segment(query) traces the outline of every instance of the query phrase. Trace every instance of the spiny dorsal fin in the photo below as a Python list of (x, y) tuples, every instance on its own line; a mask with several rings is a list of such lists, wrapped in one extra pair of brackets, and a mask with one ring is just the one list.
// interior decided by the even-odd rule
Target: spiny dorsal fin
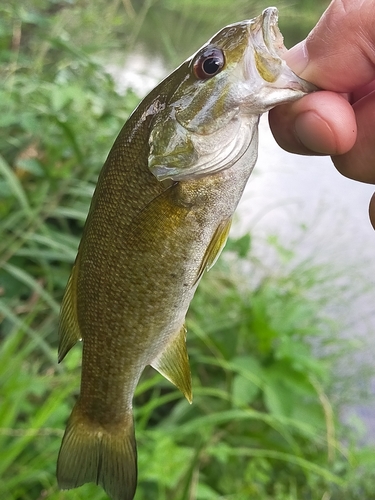
[(190, 404), (192, 401), (192, 394), (191, 375), (186, 344), (186, 329), (184, 325), (182, 327), (177, 335), (173, 337), (161, 354), (151, 363), (151, 366), (161, 373), (164, 377), (174, 384), (178, 388), (179, 388), (189, 402)]
[(58, 358), (58, 362), (61, 362), (69, 350), (75, 345), (77, 341), (81, 340), (82, 336), (79, 328), (77, 316), (76, 297), (77, 286), (76, 288), (77, 262), (73, 267), (66, 287), (61, 307), (59, 326), (59, 337)]
[(216, 262), (220, 255), (226, 243), (230, 229), (232, 220), (231, 218), (225, 220), (220, 223), (215, 232), (207, 248), (205, 253), (200, 267), (198, 273), (195, 283), (198, 282), (204, 272), (210, 270)]

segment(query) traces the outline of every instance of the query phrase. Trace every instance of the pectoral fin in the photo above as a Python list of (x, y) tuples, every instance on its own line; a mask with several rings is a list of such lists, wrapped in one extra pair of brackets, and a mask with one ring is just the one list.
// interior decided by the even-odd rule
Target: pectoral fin
[(226, 219), (218, 226), (212, 238), (210, 243), (207, 248), (197, 275), (196, 282), (199, 280), (204, 272), (210, 270), (216, 262), (220, 255), (226, 243), (230, 229), (231, 225), (232, 219)]
[(76, 262), (71, 272), (66, 288), (62, 303), (60, 315), (59, 328), (58, 362), (61, 362), (67, 353), (82, 337), (78, 323), (77, 315), (76, 294), (77, 287), (76, 287), (78, 263)]
[(164, 377), (174, 384), (184, 395), (190, 404), (192, 401), (192, 395), (191, 376), (187, 350), (186, 347), (186, 329), (184, 325), (175, 337), (169, 342), (164, 350), (151, 364), (151, 366), (161, 373)]

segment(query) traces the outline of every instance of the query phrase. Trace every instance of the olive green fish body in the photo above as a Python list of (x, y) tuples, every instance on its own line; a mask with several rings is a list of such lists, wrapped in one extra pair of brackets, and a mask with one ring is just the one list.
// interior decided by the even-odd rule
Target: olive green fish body
[(232, 217), (256, 160), (257, 150), (257, 123), (261, 113), (277, 104), (295, 99), (312, 89), (289, 70), (279, 55), (282, 48), (277, 27), (277, 10), (270, 8), (257, 18), (225, 28), (160, 84), (144, 99), (125, 125), (115, 142), (99, 177), (77, 256), (63, 300), (60, 323), (59, 362), (79, 339), (83, 340), (82, 374), (80, 395), (70, 417), (60, 450), (57, 469), (58, 485), (65, 490), (91, 481), (101, 485), (113, 500), (131, 500), (134, 496), (137, 479), (136, 452), (131, 400), (144, 367), (150, 364), (178, 387), (191, 403), (191, 379), (185, 340), (185, 316), (202, 274), (214, 264), (227, 239)]
[[(98, 200), (93, 206), (79, 252), (77, 278), (78, 321), (84, 344), (82, 371), (82, 393), (89, 402), (95, 399), (89, 388), (96, 392), (102, 386), (102, 393), (98, 398), (98, 404), (105, 402), (104, 411), (130, 408), (135, 386), (145, 366), (152, 363), (168, 344), (170, 339), (181, 331), (187, 310), (203, 271), (210, 262), (205, 262), (205, 256), (216, 231), (222, 227), (225, 234), (252, 168), (252, 163), (244, 160), (242, 168), (226, 170), (202, 179), (177, 182), (161, 190), (159, 183), (151, 173), (146, 177), (151, 185), (147, 189), (145, 181), (137, 187), (137, 206), (129, 222), (127, 205), (135, 187), (118, 179), (121, 194), (112, 213), (103, 209), (110, 202), (100, 194), (117, 192), (111, 183), (117, 176), (110, 171), (117, 166), (109, 161), (98, 184)], [(93, 415), (97, 416), (98, 409), (95, 403)], [(142, 169), (147, 171), (146, 161)], [(217, 253), (222, 249), (220, 244)]]

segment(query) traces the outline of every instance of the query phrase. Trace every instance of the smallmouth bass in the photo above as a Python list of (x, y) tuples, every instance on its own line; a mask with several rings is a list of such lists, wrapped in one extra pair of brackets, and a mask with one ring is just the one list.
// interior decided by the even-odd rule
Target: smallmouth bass
[(69, 419), (58, 458), (57, 477), (60, 488), (71, 489), (90, 481), (101, 485), (113, 500), (133, 500), (137, 481), (136, 447), (132, 410), (133, 395), (143, 369), (149, 364), (177, 386), (191, 403), (192, 397), (191, 378), (186, 345), (185, 315), (203, 273), (212, 267), (226, 242), (232, 217), (257, 158), (257, 125), (261, 114), (279, 104), (295, 100), (316, 88), (295, 75), (280, 57), (285, 49), (277, 24), (277, 8), (268, 8), (259, 17), (225, 27), (154, 89), (140, 104), (127, 121), (112, 147), (98, 180), (76, 259), (66, 289), (62, 304), (59, 331), (59, 362), (79, 339), (83, 340), (82, 374), (80, 395)]

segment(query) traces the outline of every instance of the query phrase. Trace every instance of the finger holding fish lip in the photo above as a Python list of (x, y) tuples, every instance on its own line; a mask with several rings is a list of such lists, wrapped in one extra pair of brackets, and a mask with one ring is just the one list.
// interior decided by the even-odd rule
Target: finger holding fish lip
[(269, 113), (269, 124), (276, 140), (281, 147), (290, 152), (305, 155), (331, 155), (336, 168), (346, 177), (366, 183), (375, 183), (375, 167), (374, 163), (375, 151), (374, 131), (375, 127), (375, 92), (370, 93), (351, 105), (348, 100), (340, 94), (327, 91), (322, 91), (303, 97), (300, 101), (275, 108)]
[(275, 108), (269, 113), (269, 123), (278, 144), (289, 152), (306, 155), (338, 155), (346, 153), (354, 146), (357, 135), (357, 127), (355, 114), (353, 108), (343, 96), (329, 91), (320, 91), (304, 96), (301, 100)]
[(375, 144), (373, 132), (375, 128), (374, 102), (375, 98), (375, 36), (373, 28), (375, 21), (374, 0), (342, 0), (332, 2), (308, 37), (286, 53), (284, 57), (291, 68), (304, 78), (306, 78), (325, 90), (305, 97), (299, 101), (271, 111), (269, 118), (271, 128), (278, 143), (288, 151), (306, 155), (321, 154), (331, 155), (336, 168), (346, 176), (364, 182), (375, 183)]

